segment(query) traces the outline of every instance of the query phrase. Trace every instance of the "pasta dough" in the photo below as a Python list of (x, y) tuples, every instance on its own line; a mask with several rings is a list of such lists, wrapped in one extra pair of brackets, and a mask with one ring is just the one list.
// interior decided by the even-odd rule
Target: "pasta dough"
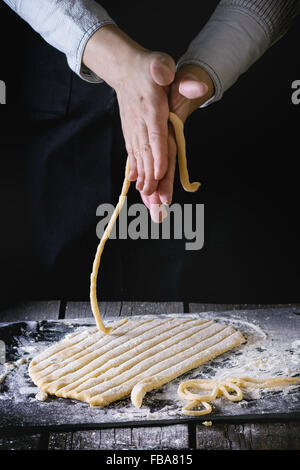
[[(93, 264), (90, 282), (90, 297), (91, 307), (96, 323), (98, 329), (106, 334), (110, 333), (111, 329), (106, 327), (103, 322), (101, 316), (97, 300), (97, 277), (102, 253), (106, 242), (109, 237), (113, 227), (124, 204), (126, 196), (130, 187), (130, 181), (128, 180), (129, 170), (129, 159), (127, 158), (124, 181), (119, 201), (106, 228), (98, 246)], [(190, 183), (187, 167), (186, 151), (186, 147), (183, 129), (183, 124), (176, 114), (172, 113), (169, 113), (169, 119), (174, 128), (177, 146), (180, 180), (183, 187), (186, 191), (193, 192), (197, 191), (201, 185), (198, 182)], [(123, 321), (126, 322), (127, 318)]]
[[(293, 385), (300, 385), (300, 378), (292, 377), (281, 377), (261, 378), (259, 379), (247, 377), (232, 377), (223, 381), (206, 379), (195, 379), (183, 382), (179, 386), (178, 391), (178, 395), (182, 398), (191, 402), (182, 408), (182, 413), (186, 415), (199, 416), (211, 413), (212, 409), (211, 405), (208, 402), (214, 401), (218, 397), (223, 396), (230, 401), (234, 402), (243, 400), (242, 386), (244, 388), (271, 388), (273, 387)], [(191, 387), (200, 390), (212, 390), (211, 393), (201, 395), (187, 390)], [(192, 410), (192, 409), (202, 404), (203, 410)]]
[(138, 321), (130, 319), (125, 323), (121, 321), (113, 324), (109, 336), (93, 328), (70, 335), (60, 342), (48, 348), (32, 360), (29, 367), (29, 374), (35, 384), (43, 391), (59, 397), (72, 398), (86, 402), (94, 406), (104, 406), (131, 394), (132, 403), (137, 407), (141, 406), (145, 393), (159, 387), (190, 370), (241, 344), (245, 341), (241, 333), (230, 326), (202, 319), (178, 318), (150, 318)]
[[(37, 394), (37, 399), (45, 400), (48, 393), (59, 397), (74, 398), (88, 403), (93, 406), (104, 406), (131, 394), (132, 403), (139, 408), (146, 393), (159, 387), (192, 369), (239, 345), (245, 341), (241, 333), (228, 326), (205, 320), (179, 319), (150, 319), (138, 321), (125, 319), (106, 328), (103, 323), (97, 301), (97, 278), (102, 252), (116, 220), (123, 206), (130, 184), (128, 179), (129, 163), (127, 158), (125, 177), (119, 201), (98, 246), (91, 275), (90, 292), (91, 307), (98, 327), (70, 335), (60, 342), (48, 348), (32, 360), (29, 367), (29, 374), (33, 381), (43, 391)], [(196, 416), (210, 413), (212, 409), (210, 402), (223, 394), (229, 401), (240, 401), (243, 397), (241, 387), (270, 387), (282, 384), (300, 383), (300, 379), (288, 378), (271, 378), (263, 381), (249, 378), (231, 378), (223, 382), (214, 380), (194, 380), (181, 383), (178, 390), (179, 396), (191, 402), (182, 409), (184, 414)], [(170, 113), (169, 120), (173, 124), (177, 143), (180, 180), (184, 190), (193, 192), (198, 190), (200, 183), (190, 183), (187, 167), (183, 122), (174, 114)], [(199, 395), (188, 390), (191, 386), (204, 390), (211, 390), (211, 393)], [(199, 404), (203, 406), (203, 410), (191, 410)]]
[[(244, 342), (243, 336), (231, 327), (202, 319), (194, 320), (185, 318), (177, 319), (150, 319), (138, 321), (125, 319), (106, 328), (101, 318), (96, 296), (97, 278), (102, 252), (127, 195), (130, 185), (128, 178), (129, 170), (129, 162), (127, 158), (125, 177), (119, 201), (98, 246), (91, 276), (90, 292), (91, 306), (96, 322), (97, 328), (70, 335), (62, 341), (52, 346), (33, 359), (29, 367), (29, 373), (33, 381), (42, 391), (60, 397), (73, 398), (87, 402), (94, 406), (104, 406), (130, 394), (134, 405), (140, 408), (144, 396), (147, 392), (161, 386), (182, 374), (225, 352)], [(201, 183), (190, 183), (187, 169), (183, 124), (175, 114), (170, 113), (169, 118), (174, 127), (177, 142), (180, 179), (185, 191), (196, 191)]]

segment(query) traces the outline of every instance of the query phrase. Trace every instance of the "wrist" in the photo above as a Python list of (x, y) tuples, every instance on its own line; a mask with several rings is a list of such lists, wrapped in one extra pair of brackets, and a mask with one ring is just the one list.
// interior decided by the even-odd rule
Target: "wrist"
[(143, 56), (147, 50), (142, 47), (132, 39), (124, 32), (115, 25), (105, 25), (94, 33), (87, 42), (83, 55), (83, 63), (97, 75), (112, 87), (116, 89), (128, 80), (128, 75), (130, 68), (132, 71), (132, 65), (138, 58)]

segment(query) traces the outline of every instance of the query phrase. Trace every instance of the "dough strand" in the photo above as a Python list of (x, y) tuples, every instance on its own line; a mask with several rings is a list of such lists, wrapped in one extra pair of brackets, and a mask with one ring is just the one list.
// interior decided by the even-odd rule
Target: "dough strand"
[[(241, 388), (270, 388), (278, 386), (300, 385), (300, 378), (294, 377), (277, 377), (265, 378), (237, 377), (233, 377), (225, 380), (203, 379), (194, 379), (187, 381), (181, 383), (178, 388), (178, 395), (182, 398), (191, 402), (182, 408), (182, 413), (186, 415), (195, 416), (205, 415), (211, 413), (212, 409), (211, 405), (208, 403), (223, 395), (228, 400), (234, 402), (241, 401), (243, 398), (243, 394)], [(211, 394), (198, 394), (187, 390), (192, 387), (193, 389), (204, 390), (212, 390)], [(194, 410), (191, 408), (195, 408), (200, 405), (205, 409), (198, 410)]]
[[(93, 264), (93, 267), (90, 280), (90, 299), (91, 307), (96, 323), (98, 330), (108, 335), (111, 331), (111, 327), (105, 327), (101, 317), (97, 299), (97, 280), (101, 257), (106, 242), (109, 237), (114, 225), (123, 206), (131, 183), (128, 179), (129, 173), (129, 158), (127, 158), (124, 181), (118, 203), (106, 228), (100, 241), (98, 246)], [(178, 160), (180, 179), (182, 185), (185, 190), (189, 192), (194, 192), (198, 190), (200, 186), (199, 182), (190, 183), (188, 171), (187, 167), (186, 148), (183, 123), (176, 114), (169, 112), (169, 121), (173, 124), (176, 139), (178, 155)], [(129, 319), (123, 319), (124, 323)]]

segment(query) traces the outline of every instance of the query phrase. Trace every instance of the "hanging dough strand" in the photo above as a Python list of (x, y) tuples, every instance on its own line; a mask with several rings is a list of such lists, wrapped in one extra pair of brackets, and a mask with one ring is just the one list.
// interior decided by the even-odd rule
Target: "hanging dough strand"
[(178, 154), (178, 160), (180, 180), (182, 186), (186, 191), (191, 192), (196, 192), (199, 188), (202, 183), (196, 182), (190, 184), (188, 171), (187, 167), (186, 148), (186, 143), (184, 135), (184, 128), (183, 123), (177, 115), (173, 113), (169, 113), (169, 119), (173, 126), (175, 134)]
[[(118, 203), (106, 228), (98, 246), (93, 265), (90, 281), (90, 297), (91, 307), (96, 323), (98, 329), (105, 334), (110, 333), (111, 328), (105, 326), (102, 320), (97, 299), (97, 280), (101, 256), (106, 242), (109, 237), (114, 225), (123, 206), (130, 186), (130, 181), (128, 180), (129, 172), (129, 160), (127, 157), (125, 176), (121, 193)], [(186, 146), (184, 134), (183, 123), (177, 115), (173, 113), (169, 113), (169, 119), (173, 126), (177, 145), (178, 155), (178, 160), (180, 179), (182, 185), (185, 190), (189, 192), (194, 192), (198, 190), (200, 186), (199, 182), (190, 183), (187, 165), (186, 150)], [(123, 321), (126, 322), (127, 318)]]
[[(99, 330), (106, 334), (110, 333), (111, 328), (105, 326), (103, 323), (100, 312), (97, 299), (97, 279), (100, 262), (102, 253), (106, 242), (109, 237), (114, 225), (123, 206), (125, 201), (126, 196), (130, 187), (130, 181), (128, 180), (129, 170), (129, 160), (127, 157), (125, 176), (121, 193), (118, 203), (107, 226), (99, 243), (93, 264), (93, 268), (90, 280), (90, 299), (92, 311), (95, 319), (98, 330)], [(128, 320), (125, 318), (124, 323)]]

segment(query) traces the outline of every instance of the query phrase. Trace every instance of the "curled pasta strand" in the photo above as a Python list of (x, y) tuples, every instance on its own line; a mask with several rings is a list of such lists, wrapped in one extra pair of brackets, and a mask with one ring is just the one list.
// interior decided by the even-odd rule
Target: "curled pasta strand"
[(257, 378), (257, 379), (249, 377), (234, 377), (229, 380), (243, 387), (248, 388), (270, 388), (278, 386), (295, 385), (300, 384), (300, 378), (294, 377), (278, 377), (264, 378), (266, 379), (261, 378)]
[[(241, 401), (243, 398), (242, 388), (270, 388), (278, 386), (300, 385), (300, 378), (296, 377), (282, 377), (260, 378), (257, 379), (249, 377), (232, 377), (222, 381), (211, 379), (194, 379), (187, 381), (181, 383), (178, 388), (178, 395), (185, 400), (191, 400), (191, 402), (182, 408), (182, 413), (194, 416), (198, 416), (209, 413), (213, 410), (207, 402), (213, 401), (218, 397), (223, 395), (228, 400), (234, 402)], [(213, 390), (212, 394), (204, 395), (193, 393), (187, 390), (190, 386), (191, 387), (201, 390)], [(196, 405), (196, 404), (202, 403), (205, 409), (200, 411), (190, 409)]]
[[(202, 381), (195, 380), (191, 380), (187, 382), (182, 382), (179, 386), (178, 390), (178, 394), (181, 398), (189, 400), (195, 400), (203, 402), (215, 400), (219, 392), (218, 387), (215, 381), (202, 380)], [(190, 392), (187, 388), (192, 387), (201, 390), (213, 390), (210, 394), (205, 395), (201, 395), (194, 393)]]
[[(211, 405), (207, 402), (203, 401), (195, 400), (190, 403), (186, 405), (182, 408), (182, 413), (186, 415), (195, 416), (199, 416), (211, 413), (212, 409)], [(199, 404), (202, 404), (204, 407), (204, 409), (200, 410), (191, 410), (191, 408), (193, 408), (197, 406), (199, 406)]]
[[(222, 383), (221, 382), (218, 386), (220, 391), (221, 391), (226, 398), (230, 401), (241, 401), (243, 397), (242, 391), (241, 391), (240, 387), (234, 384)], [(234, 391), (235, 393), (236, 394), (229, 393), (230, 391)]]

